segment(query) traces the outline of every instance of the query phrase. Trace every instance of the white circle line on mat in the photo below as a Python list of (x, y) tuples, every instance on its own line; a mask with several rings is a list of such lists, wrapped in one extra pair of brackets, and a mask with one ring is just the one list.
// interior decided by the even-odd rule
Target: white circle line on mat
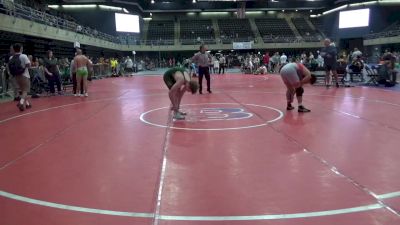
[[(379, 204), (371, 204), (355, 207), (338, 209), (322, 211), (318, 211), (299, 213), (255, 215), (245, 216), (183, 216), (161, 215), (157, 218), (161, 220), (186, 221), (243, 221), (266, 220), (291, 219), (302, 218), (319, 217), (336, 215), (354, 213), (374, 210), (383, 208), (383, 206)], [(114, 216), (118, 216), (138, 218), (153, 218), (155, 213), (149, 213), (129, 212), (108, 210), (82, 207), (62, 204), (40, 200), (35, 199), (22, 196), (3, 191), (0, 190), (0, 196), (10, 199), (41, 206), (66, 210), (87, 213), (100, 214)], [(381, 195), (386, 197), (386, 199), (399, 197), (399, 192), (394, 192)]]
[[(178, 130), (182, 130), (203, 131), (217, 131), (232, 130), (236, 130), (254, 128), (268, 125), (269, 124), (281, 119), (283, 117), (284, 113), (278, 109), (268, 106), (259, 105), (253, 104), (241, 104), (243, 105), (259, 107), (266, 108), (273, 110), (279, 113), (279, 116), (273, 119), (260, 124), (245, 126), (226, 128), (191, 128), (177, 127), (154, 123), (147, 120), (145, 118), (146, 115), (152, 112), (164, 109), (168, 109), (170, 107), (163, 107), (150, 110), (141, 114), (140, 116), (140, 120), (144, 123), (154, 126), (164, 128), (169, 128)], [(242, 105), (238, 103), (202, 103), (200, 104), (186, 104), (183, 106), (200, 105)]]

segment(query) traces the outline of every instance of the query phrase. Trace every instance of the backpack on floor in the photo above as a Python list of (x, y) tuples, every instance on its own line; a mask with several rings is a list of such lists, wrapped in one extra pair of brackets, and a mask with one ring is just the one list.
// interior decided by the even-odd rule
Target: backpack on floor
[(12, 56), (8, 64), (10, 74), (14, 76), (18, 76), (22, 75), (25, 71), (25, 67), (22, 64), (22, 62), (20, 58), (20, 54), (15, 54), (17, 55)]

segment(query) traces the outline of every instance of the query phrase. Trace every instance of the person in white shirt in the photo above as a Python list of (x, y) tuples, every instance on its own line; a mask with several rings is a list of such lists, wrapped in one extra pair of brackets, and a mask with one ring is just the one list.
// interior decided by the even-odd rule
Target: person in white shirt
[(200, 51), (193, 56), (192, 58), (192, 62), (196, 64), (198, 66), (199, 74), (199, 93), (202, 94), (202, 84), (203, 76), (205, 76), (207, 83), (207, 90), (210, 94), (212, 93), (211, 88), (211, 82), (209, 70), (209, 65), (212, 59), (211, 55), (207, 52), (207, 48), (204, 44), (200, 46)]
[(324, 59), (323, 58), (319, 53), (316, 60), (318, 64), (318, 67), (322, 68), (323, 66), (324, 68)]
[(133, 75), (131, 74), (133, 71), (133, 63), (132, 59), (128, 56), (127, 56), (125, 61), (125, 65), (126, 65), (125, 71), (131, 73), (128, 75)]
[(355, 60), (359, 57), (357, 56), (361, 57), (362, 55), (362, 53), (358, 48), (354, 48), (354, 50), (352, 54), (352, 59)]
[(28, 100), (27, 99), (27, 95), (30, 90), (30, 76), (29, 72), (30, 64), (31, 64), (29, 59), (26, 54), (22, 54), (23, 50), (23, 46), (22, 45), (17, 43), (13, 45), (14, 55), (10, 57), (10, 60), (8, 66), (10, 73), (15, 77), (16, 81), (16, 82), (22, 93), (21, 98), (17, 106), (21, 112), (22, 111), (23, 111), (27, 108), (31, 108), (32, 106)]
[(260, 58), (256, 55), (253, 60), (253, 63), (255, 68), (259, 68), (260, 64)]
[(226, 60), (224, 56), (222, 55), (219, 61), (219, 74), (221, 74), (221, 70), (222, 70), (222, 74), (226, 73), (225, 72), (225, 68)]
[(284, 66), (287, 62), (287, 55), (286, 57), (285, 53), (282, 53), (281, 57), (280, 58), (280, 62), (281, 66)]
[(213, 62), (214, 66), (214, 72), (216, 75), (217, 71), (219, 71), (220, 63), (219, 65), (219, 61), (216, 57)]

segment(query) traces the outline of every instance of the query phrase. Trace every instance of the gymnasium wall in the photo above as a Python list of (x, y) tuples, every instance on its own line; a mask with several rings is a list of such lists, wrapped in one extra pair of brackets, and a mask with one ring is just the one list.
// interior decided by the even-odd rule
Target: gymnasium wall
[[(331, 30), (332, 34), (332, 38), (336, 40), (340, 39), (353, 38), (360, 38), (370, 33), (380, 32), (381, 31), (394, 22), (400, 20), (400, 13), (397, 13), (400, 7), (396, 6), (395, 7), (391, 6), (392, 7), (386, 6), (370, 6), (370, 27), (352, 28), (342, 29), (338, 29), (339, 23), (339, 12), (335, 12), (322, 17), (323, 23), (327, 30)], [(348, 10), (361, 9), (359, 8), (352, 8)]]

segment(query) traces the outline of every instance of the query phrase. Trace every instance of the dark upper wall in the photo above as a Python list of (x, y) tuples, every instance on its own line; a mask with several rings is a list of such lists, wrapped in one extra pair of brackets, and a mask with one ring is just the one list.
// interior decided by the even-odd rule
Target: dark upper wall
[[(92, 28), (94, 28), (97, 30), (107, 34), (116, 35), (117, 33), (115, 30), (115, 11), (106, 11), (98, 9), (75, 9), (73, 10), (66, 10), (62, 11), (62, 12), (70, 15), (76, 19), (79, 24)], [(129, 13), (138, 15), (137, 13), (133, 12)], [(142, 24), (141, 27), (143, 27)]]
[[(332, 32), (331, 38), (335, 39), (354, 38), (360, 38), (370, 33), (379, 32), (383, 30), (391, 24), (396, 21), (400, 20), (400, 15), (398, 11), (400, 7), (396, 6), (397, 7), (393, 7), (371, 6), (370, 9), (370, 26), (368, 27), (354, 28), (338, 29), (339, 19), (339, 12), (332, 13), (322, 17), (325, 27)], [(348, 10), (359, 9), (359, 8), (352, 8)]]

